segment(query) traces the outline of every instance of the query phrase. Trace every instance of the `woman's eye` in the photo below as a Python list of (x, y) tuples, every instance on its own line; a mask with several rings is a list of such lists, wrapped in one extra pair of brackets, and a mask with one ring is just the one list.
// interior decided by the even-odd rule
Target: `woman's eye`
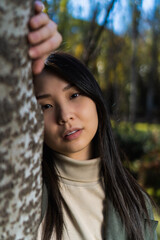
[(53, 106), (49, 104), (44, 104), (46, 105), (42, 105), (42, 109), (43, 111), (49, 108), (52, 108)]
[(71, 99), (78, 97), (80, 94), (81, 93), (75, 93), (71, 95)]

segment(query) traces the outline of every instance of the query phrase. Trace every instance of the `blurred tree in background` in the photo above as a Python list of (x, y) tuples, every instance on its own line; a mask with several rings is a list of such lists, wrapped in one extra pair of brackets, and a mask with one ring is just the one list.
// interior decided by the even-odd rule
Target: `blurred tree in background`
[[(126, 26), (126, 30), (121, 34), (116, 34), (114, 29), (108, 27), (114, 17), (113, 12), (116, 4), (123, 0), (97, 1), (88, 1), (89, 5), (88, 10), (89, 12), (87, 21), (82, 18), (74, 18), (73, 13), (75, 10), (71, 0), (62, 0), (50, 1), (45, 0), (46, 9), (50, 17), (58, 23), (59, 29), (63, 36), (63, 43), (61, 49), (70, 53), (81, 59), (91, 70), (96, 77), (103, 90), (109, 104), (111, 115), (116, 111), (121, 120), (129, 120), (133, 122), (141, 121), (146, 122), (160, 122), (160, 101), (159, 97), (160, 79), (160, 66), (159, 68), (160, 54), (159, 44), (160, 36), (160, 2), (156, 0), (153, 8), (149, 15), (141, 14), (142, 10), (142, 0), (132, 1), (134, 0), (127, 1), (128, 5), (128, 10), (130, 18)], [(79, 8), (79, 16), (83, 15), (84, 8)], [(101, 16), (101, 26), (97, 23)]]
[[(129, 160), (130, 171), (154, 198), (160, 205), (160, 106), (160, 96), (159, 98), (160, 83), (160, 4), (159, 0), (154, 0), (151, 8), (147, 13), (144, 11), (146, 0), (115, 0), (105, 1), (91, 0), (85, 1), (85, 6), (83, 4), (76, 7), (80, 1), (64, 0), (45, 0), (44, 2), (49, 16), (58, 23), (59, 30), (62, 34), (63, 40), (60, 50), (70, 53), (83, 61), (89, 68), (95, 76), (103, 91), (111, 115), (113, 119), (113, 128), (120, 150), (123, 154), (124, 164), (126, 164), (126, 159)], [(123, 11), (126, 15), (127, 21), (122, 19), (118, 24), (122, 26), (123, 31), (117, 33), (114, 28), (113, 23), (118, 14)], [(84, 17), (85, 7), (88, 13), (87, 17)], [(125, 1), (125, 11), (122, 9)]]

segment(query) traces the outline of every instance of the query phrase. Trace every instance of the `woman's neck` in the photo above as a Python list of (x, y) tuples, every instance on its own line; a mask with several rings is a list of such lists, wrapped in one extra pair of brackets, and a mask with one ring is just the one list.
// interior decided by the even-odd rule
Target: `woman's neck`
[(95, 154), (92, 153), (94, 152), (93, 149), (92, 144), (89, 146), (87, 147), (89, 148), (83, 149), (80, 151), (75, 152), (71, 153), (67, 153), (67, 152), (63, 153), (59, 153), (65, 156), (76, 160), (80, 160), (82, 161), (94, 158), (96, 157)]

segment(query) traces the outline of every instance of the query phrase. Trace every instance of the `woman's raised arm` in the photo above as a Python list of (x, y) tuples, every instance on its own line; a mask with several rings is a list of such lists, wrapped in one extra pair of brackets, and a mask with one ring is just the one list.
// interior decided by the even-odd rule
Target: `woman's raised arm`
[(49, 19), (48, 15), (42, 12), (44, 8), (44, 6), (41, 2), (37, 1), (36, 3), (35, 1), (35, 11), (37, 14), (32, 17), (29, 22), (29, 26), (31, 31), (29, 32), (28, 37), (29, 42), (31, 45), (29, 51), (29, 56), (34, 60), (32, 66), (32, 70), (34, 74), (36, 74), (40, 73), (44, 66), (44, 62), (45, 58), (49, 55), (49, 53), (56, 49), (60, 44), (62, 40), (61, 34), (58, 32), (56, 23)]

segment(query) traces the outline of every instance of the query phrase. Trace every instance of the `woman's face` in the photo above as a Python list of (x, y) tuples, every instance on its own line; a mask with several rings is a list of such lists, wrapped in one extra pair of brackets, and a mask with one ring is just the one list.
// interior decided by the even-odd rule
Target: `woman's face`
[(88, 159), (92, 157), (92, 146), (91, 142), (95, 135), (97, 131), (98, 125), (98, 117), (95, 103), (89, 98), (81, 94), (80, 90), (70, 84), (62, 79), (53, 75), (47, 74), (43, 74), (40, 78), (35, 81), (35, 93), (38, 100), (42, 108), (44, 115), (44, 121), (45, 125), (44, 138), (45, 142), (49, 147), (55, 151), (65, 155), (72, 158), (79, 160), (84, 160)]

